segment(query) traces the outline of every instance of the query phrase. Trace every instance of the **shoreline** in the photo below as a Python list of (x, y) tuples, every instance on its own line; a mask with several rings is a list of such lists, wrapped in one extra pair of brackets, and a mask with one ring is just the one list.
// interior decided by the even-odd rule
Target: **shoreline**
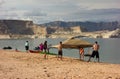
[(67, 57), (65, 57), (64, 56), (63, 61), (59, 60), (57, 60), (56, 56), (52, 55), (50, 55), (49, 54), (48, 59), (44, 59), (44, 54), (24, 53), (26, 52), (17, 52), (13, 50), (0, 50), (0, 77), (1, 79), (5, 78), (6, 79), (120, 79), (120, 64), (115, 64), (91, 62), (85, 62), (75, 59)]
[(37, 34), (29, 35), (31, 34), (27, 35), (15, 34), (12, 35), (8, 34), (0, 34), (0, 39), (22, 39), (27, 38), (31, 39), (40, 38), (70, 38), (74, 37), (81, 38), (120, 38), (120, 37), (119, 33), (120, 29), (118, 29), (111, 31), (105, 30), (90, 32), (84, 32), (76, 33), (72, 32), (68, 33), (67, 32), (59, 33), (53, 33), (51, 34), (39, 35), (40, 34), (36, 35)]

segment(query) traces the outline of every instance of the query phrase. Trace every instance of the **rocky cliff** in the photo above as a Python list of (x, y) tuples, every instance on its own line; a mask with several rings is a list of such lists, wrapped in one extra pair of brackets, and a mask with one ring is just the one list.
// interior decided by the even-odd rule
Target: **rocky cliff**
[(68, 27), (81, 26), (81, 27), (86, 29), (86, 30), (90, 32), (94, 31), (107, 30), (114, 30), (118, 28), (120, 28), (120, 23), (118, 21), (110, 22), (88, 22), (90, 21), (82, 22), (69, 22), (59, 21), (55, 21), (53, 22), (42, 24), (41, 25), (48, 27), (54, 26), (63, 27)]
[[(120, 31), (117, 30), (117, 32), (115, 31), (114, 33), (114, 30), (118, 28), (119, 30), (120, 26), (120, 23), (116, 21), (117, 22), (98, 22), (100, 23), (92, 22), (66, 22), (58, 21), (42, 24), (38, 24), (40, 25), (35, 24), (31, 21), (19, 20), (0, 20), (0, 35), (5, 35), (5, 38), (7, 34), (9, 39), (9, 36), (14, 38), (15, 37), (32, 37), (27, 35), (31, 35), (34, 37), (32, 38), (37, 37), (46, 37), (49, 33), (49, 35), (54, 34), (64, 34), (62, 35), (67, 34), (67, 35), (69, 34), (73, 34), (74, 37), (74, 34), (79, 34), (80, 32), (83, 36), (85, 34), (87, 36), (91, 36), (89, 35), (89, 32), (92, 32), (92, 33), (90, 33), (92, 35), (93, 35), (93, 30), (94, 31), (98, 31), (105, 30), (112, 31), (107, 35), (101, 32), (97, 34), (95, 32), (94, 34), (96, 34), (96, 38), (98, 36), (102, 37), (104, 36), (108, 37), (117, 37), (119, 36), (120, 38)], [(86, 34), (82, 32), (87, 32)], [(102, 34), (104, 35), (102, 36), (99, 35), (103, 35)], [(3, 37), (4, 39), (4, 36)]]
[(30, 28), (33, 26), (33, 22), (31, 21), (15, 20), (0, 20), (0, 34), (20, 34), (25, 35), (29, 34), (27, 35), (34, 34), (32, 29)]

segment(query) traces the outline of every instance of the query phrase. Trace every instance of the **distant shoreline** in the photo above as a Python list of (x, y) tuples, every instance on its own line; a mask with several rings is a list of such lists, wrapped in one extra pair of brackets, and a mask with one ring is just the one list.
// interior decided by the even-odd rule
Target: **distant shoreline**
[(88, 32), (74, 33), (63, 33), (65, 32), (61, 33), (57, 33), (42, 35), (22, 35), (16, 34), (18, 35), (14, 34), (16, 35), (12, 34), (14, 35), (5, 34), (1, 34), (0, 36), (0, 39), (16, 39), (29, 38), (33, 38), (31, 39), (38, 38), (70, 38), (74, 37), (83, 38), (81, 37), (86, 38), (120, 38), (119, 32), (120, 34), (120, 29), (117, 29), (113, 31), (102, 31)]

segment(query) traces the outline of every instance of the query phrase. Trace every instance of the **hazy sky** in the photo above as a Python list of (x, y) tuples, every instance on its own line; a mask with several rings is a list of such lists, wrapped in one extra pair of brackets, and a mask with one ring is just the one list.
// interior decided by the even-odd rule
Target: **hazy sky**
[(120, 0), (0, 0), (0, 19), (12, 19), (29, 20), (33, 20), (34, 23), (42, 23), (54, 21), (116, 21), (116, 20), (120, 21)]

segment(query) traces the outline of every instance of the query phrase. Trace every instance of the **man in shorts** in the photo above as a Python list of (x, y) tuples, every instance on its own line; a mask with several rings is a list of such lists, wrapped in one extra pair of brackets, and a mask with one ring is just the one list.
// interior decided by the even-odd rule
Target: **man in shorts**
[(93, 50), (92, 54), (89, 59), (88, 62), (92, 59), (90, 58), (94, 58), (95, 55), (96, 57), (96, 58), (98, 61), (99, 63), (99, 52), (98, 51), (100, 47), (97, 41), (95, 41), (95, 44), (93, 46)]
[(45, 41), (44, 44), (44, 51), (45, 55), (44, 53), (44, 59), (47, 59), (48, 55), (47, 57), (47, 41)]
[(58, 59), (59, 57), (62, 61), (62, 42), (60, 42), (58, 48)]

